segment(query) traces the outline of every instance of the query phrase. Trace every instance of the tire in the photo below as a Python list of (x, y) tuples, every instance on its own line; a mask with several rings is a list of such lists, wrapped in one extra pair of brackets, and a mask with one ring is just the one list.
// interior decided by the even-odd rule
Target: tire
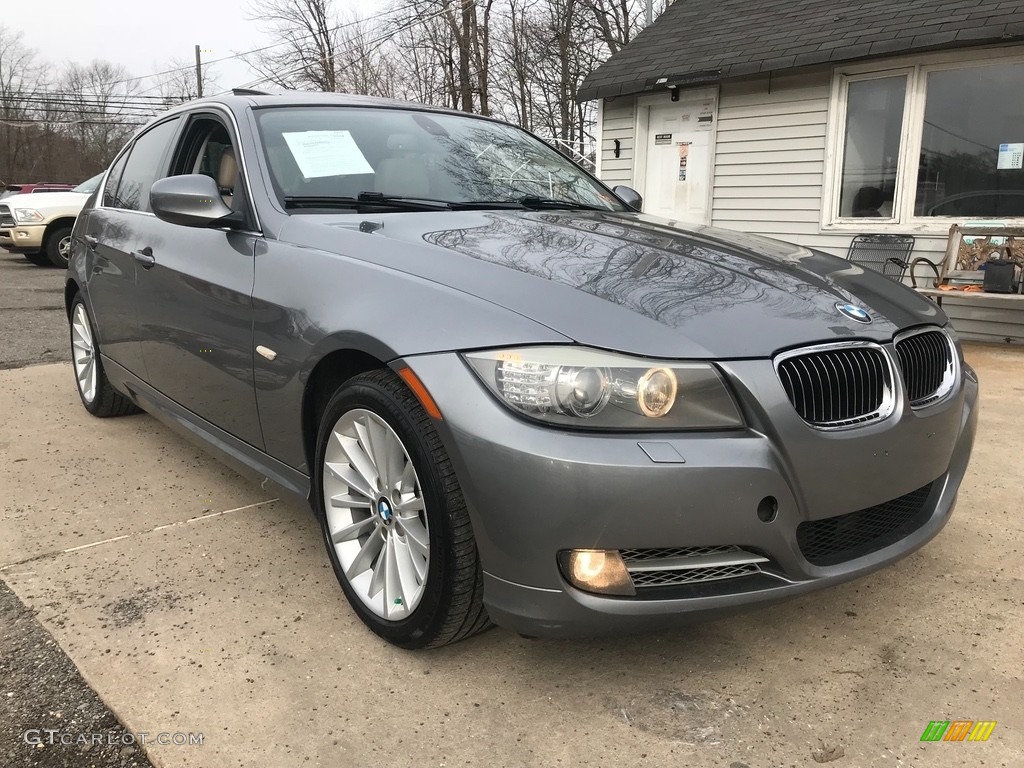
[(113, 389), (103, 370), (98, 343), (94, 329), (82, 296), (78, 294), (74, 298), (71, 309), (70, 328), (72, 359), (77, 391), (86, 410), (93, 415), (102, 418), (128, 415), (139, 411), (138, 407), (130, 400)]
[(47, 235), (44, 245), (44, 251), (46, 256), (52, 265), (57, 267), (64, 268), (68, 266), (70, 251), (72, 227), (68, 226), (64, 226), (54, 230)]
[(25, 259), (34, 265), (42, 267), (50, 267), (52, 264), (48, 256), (42, 251), (38, 251), (24, 254)]
[(408, 649), (438, 647), (470, 637), (491, 625), (482, 602), (482, 571), (466, 505), (451, 462), (429, 417), (399, 377), (386, 368), (353, 377), (334, 393), (321, 414), (314, 478), (314, 502), (333, 569), (354, 611), (373, 632), (393, 644)]

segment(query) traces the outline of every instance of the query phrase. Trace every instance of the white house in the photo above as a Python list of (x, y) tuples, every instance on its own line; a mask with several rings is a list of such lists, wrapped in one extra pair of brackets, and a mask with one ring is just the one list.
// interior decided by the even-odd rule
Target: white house
[[(597, 173), (606, 183), (630, 185), (644, 196), (646, 213), (766, 235), (844, 256), (855, 234), (908, 233), (916, 238), (913, 255), (940, 262), (951, 223), (993, 222), (1024, 227), (1024, 0), (677, 0), (659, 19), (586, 79), (577, 98), (600, 101)], [(987, 340), (1024, 342), (1024, 301), (1016, 311), (997, 303), (949, 298), (943, 304), (964, 336)]]

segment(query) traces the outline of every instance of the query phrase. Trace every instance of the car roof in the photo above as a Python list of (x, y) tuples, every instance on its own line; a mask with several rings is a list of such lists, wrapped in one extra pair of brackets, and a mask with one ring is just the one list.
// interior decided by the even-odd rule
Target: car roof
[(351, 94), (298, 91), (261, 92), (244, 89), (236, 89), (231, 93), (223, 94), (194, 100), (175, 106), (169, 111), (158, 116), (155, 120), (182, 111), (191, 111), (204, 104), (225, 106), (237, 113), (249, 108), (255, 109), (279, 107), (324, 106), (366, 107), (423, 111), (492, 120), (491, 118), (442, 107), (394, 99)]

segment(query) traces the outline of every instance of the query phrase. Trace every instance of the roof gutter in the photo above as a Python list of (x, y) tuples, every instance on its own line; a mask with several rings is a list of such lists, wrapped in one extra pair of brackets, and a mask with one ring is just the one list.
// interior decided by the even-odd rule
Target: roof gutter
[(624, 83), (587, 85), (586, 81), (576, 94), (576, 101), (580, 103), (597, 99), (664, 90), (671, 90), (709, 84), (718, 83), (722, 78), (722, 70), (717, 69), (679, 74), (657, 75)]

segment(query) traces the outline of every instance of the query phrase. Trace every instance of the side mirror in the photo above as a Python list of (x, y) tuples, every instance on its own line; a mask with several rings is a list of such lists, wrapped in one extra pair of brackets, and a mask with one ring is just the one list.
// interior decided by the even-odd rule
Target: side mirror
[(232, 209), (225, 204), (215, 181), (210, 177), (199, 174), (192, 174), (168, 177), (158, 180), (151, 186), (150, 201), (153, 212), (159, 218), (170, 223), (193, 227), (208, 227), (233, 214)]
[(631, 188), (623, 185), (613, 187), (612, 192), (626, 205), (630, 208), (638, 212), (642, 212), (643, 199), (640, 194)]

